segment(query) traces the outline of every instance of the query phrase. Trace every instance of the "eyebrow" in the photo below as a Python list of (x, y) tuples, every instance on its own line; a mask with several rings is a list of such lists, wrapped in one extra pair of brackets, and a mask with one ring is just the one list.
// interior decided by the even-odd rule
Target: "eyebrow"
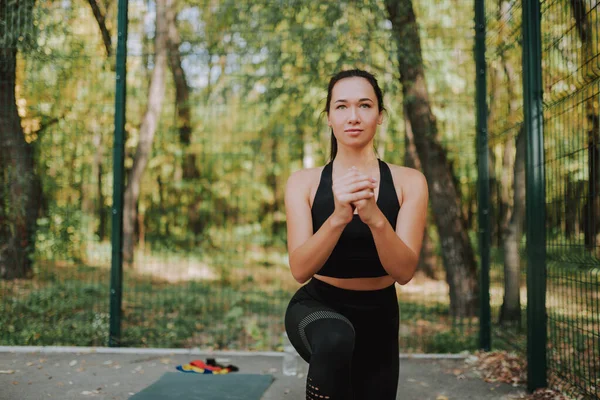
[[(368, 101), (372, 102), (374, 101), (369, 98), (363, 98), (359, 99), (359, 102)], [(344, 99), (338, 99), (340, 100), (336, 100), (335, 103), (344, 102), (348, 102), (348, 100)]]

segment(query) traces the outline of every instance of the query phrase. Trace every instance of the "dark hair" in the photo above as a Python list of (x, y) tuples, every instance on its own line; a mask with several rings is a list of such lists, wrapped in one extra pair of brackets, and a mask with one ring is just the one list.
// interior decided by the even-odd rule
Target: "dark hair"
[[(337, 82), (343, 79), (353, 77), (360, 77), (366, 79), (374, 89), (378, 103), (378, 108), (379, 112), (385, 111), (385, 107), (383, 105), (383, 94), (374, 75), (366, 71), (358, 69), (353, 69), (351, 70), (344, 70), (339, 72), (330, 79), (328, 87), (328, 91), (325, 109), (324, 111), (329, 115), (332, 92), (333, 88)], [(330, 160), (332, 161), (337, 154), (337, 140), (335, 137), (332, 128), (331, 133), (331, 143)]]

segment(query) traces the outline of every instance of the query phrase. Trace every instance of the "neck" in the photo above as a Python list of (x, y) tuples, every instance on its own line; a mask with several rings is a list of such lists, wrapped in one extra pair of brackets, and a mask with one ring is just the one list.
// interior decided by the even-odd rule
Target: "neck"
[(337, 154), (334, 160), (334, 162), (339, 169), (345, 170), (354, 166), (360, 170), (367, 170), (377, 165), (377, 157), (375, 153), (371, 149), (367, 149), (367, 151), (355, 152), (342, 151)]

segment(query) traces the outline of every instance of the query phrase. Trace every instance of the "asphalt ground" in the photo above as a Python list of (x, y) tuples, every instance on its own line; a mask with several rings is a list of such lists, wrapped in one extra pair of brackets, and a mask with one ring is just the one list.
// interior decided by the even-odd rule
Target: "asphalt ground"
[[(204, 352), (179, 350), (137, 349), (118, 350), (102, 348), (95, 349), (69, 348), (64, 350), (44, 348), (0, 348), (0, 400), (93, 399), (124, 400), (158, 380), (163, 373), (176, 370), (175, 366), (199, 359), (216, 358), (217, 362), (224, 365), (233, 364), (239, 368), (239, 373), (271, 374), (275, 379), (263, 396), (262, 400), (303, 400), (308, 364), (299, 358), (299, 370), (297, 376), (284, 376), (281, 371), (283, 357), (281, 353)], [(482, 380), (473, 368), (468, 365), (464, 358), (449, 358), (442, 356), (401, 356), (399, 360), (400, 366), (400, 375), (397, 399), (416, 400), (501, 400), (522, 398), (526, 389), (501, 383), (488, 383)]]

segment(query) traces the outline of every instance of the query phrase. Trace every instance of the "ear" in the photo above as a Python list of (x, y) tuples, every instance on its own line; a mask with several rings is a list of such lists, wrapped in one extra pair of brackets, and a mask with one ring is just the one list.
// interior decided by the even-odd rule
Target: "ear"
[(379, 113), (379, 116), (377, 122), (378, 125), (381, 125), (383, 121), (383, 111)]
[(329, 115), (327, 118), (328, 126), (330, 126), (331, 128), (332, 124), (330, 120)]

